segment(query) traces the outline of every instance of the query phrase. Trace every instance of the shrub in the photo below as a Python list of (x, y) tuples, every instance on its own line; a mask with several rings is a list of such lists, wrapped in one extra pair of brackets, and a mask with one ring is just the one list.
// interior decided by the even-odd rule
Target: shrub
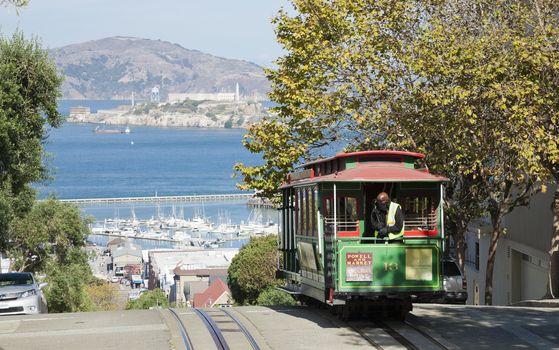
[(277, 289), (273, 287), (270, 287), (265, 290), (261, 292), (256, 301), (257, 305), (265, 306), (282, 305), (288, 305), (292, 306), (297, 304), (296, 300), (289, 294), (283, 291)]

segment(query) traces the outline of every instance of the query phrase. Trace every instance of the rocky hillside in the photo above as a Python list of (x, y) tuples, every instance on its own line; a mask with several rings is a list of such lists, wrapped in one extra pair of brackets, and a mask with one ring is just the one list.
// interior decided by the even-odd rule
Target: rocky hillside
[(129, 99), (133, 92), (136, 99), (149, 99), (153, 86), (159, 86), (161, 99), (165, 100), (168, 93), (199, 92), (234, 92), (236, 83), (239, 83), (240, 94), (248, 98), (255, 96), (263, 97), (269, 87), (261, 66), (245, 61), (221, 58), (197, 51), (186, 49), (176, 44), (162, 41), (128, 37), (112, 37), (104, 39), (71, 45), (51, 50), (50, 54), (65, 76), (63, 87), (63, 98), (70, 99)]

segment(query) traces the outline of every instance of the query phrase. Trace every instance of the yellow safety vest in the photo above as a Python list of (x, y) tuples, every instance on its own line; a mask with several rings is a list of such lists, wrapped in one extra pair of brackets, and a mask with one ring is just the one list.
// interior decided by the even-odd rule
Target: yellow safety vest
[[(388, 226), (392, 226), (396, 223), (395, 218), (396, 210), (401, 207), (398, 203), (390, 202), (389, 209), (386, 218), (386, 225)], [(389, 239), (395, 239), (403, 236), (404, 234), (404, 225), (402, 225), (402, 230), (398, 233), (389, 233), (388, 238)], [(375, 237), (378, 237), (378, 231), (375, 231), (374, 234)]]

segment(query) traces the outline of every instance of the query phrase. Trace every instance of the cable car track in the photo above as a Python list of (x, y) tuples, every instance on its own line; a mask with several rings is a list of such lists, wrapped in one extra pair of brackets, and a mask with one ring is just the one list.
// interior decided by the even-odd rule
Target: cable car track
[[(255, 350), (260, 350), (259, 346), (250, 332), (236, 316), (231, 311), (223, 309), (216, 309), (206, 310), (193, 308), (189, 314), (195, 314), (201, 320), (212, 339), (217, 349), (221, 350), (240, 349), (246, 349), (250, 347)], [(196, 346), (188, 332), (183, 320), (173, 309), (168, 309), (177, 323), (185, 346), (187, 350), (195, 350)], [(245, 338), (235, 338), (235, 333), (242, 333)], [(208, 344), (203, 344), (197, 348), (201, 348), (206, 349)], [(235, 327), (230, 327), (230, 325), (235, 325)]]
[(229, 350), (229, 346), (226, 341), (221, 330), (209, 314), (204, 311), (200, 309), (193, 309), (196, 314), (200, 317), (204, 323), (210, 334), (214, 342), (218, 349), (223, 350)]
[[(402, 327), (396, 327), (384, 321), (374, 321), (375, 328), (380, 330), (392, 338), (399, 345), (409, 350), (434, 349), (450, 350), (451, 349), (425, 331), (407, 321), (397, 323), (398, 325), (402, 325)], [(356, 331), (376, 349), (380, 350), (394, 346), (386, 344), (386, 341), (381, 341), (374, 336), (369, 335), (366, 329), (371, 328), (370, 325), (350, 326)], [(412, 331), (410, 336), (409, 332), (410, 328)]]
[(180, 318), (174, 310), (169, 308), (168, 310), (176, 321), (179, 327), (185, 346), (187, 350), (193, 350), (192, 342), (186, 329), (183, 323)]

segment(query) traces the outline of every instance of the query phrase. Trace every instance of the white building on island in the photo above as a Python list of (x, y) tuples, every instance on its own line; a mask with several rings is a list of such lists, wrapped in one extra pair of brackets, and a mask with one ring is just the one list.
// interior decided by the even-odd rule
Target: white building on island
[(239, 85), (237, 82), (235, 92), (206, 93), (168, 93), (168, 103), (174, 103), (183, 101), (187, 99), (195, 101), (212, 101), (229, 102), (240, 101)]

